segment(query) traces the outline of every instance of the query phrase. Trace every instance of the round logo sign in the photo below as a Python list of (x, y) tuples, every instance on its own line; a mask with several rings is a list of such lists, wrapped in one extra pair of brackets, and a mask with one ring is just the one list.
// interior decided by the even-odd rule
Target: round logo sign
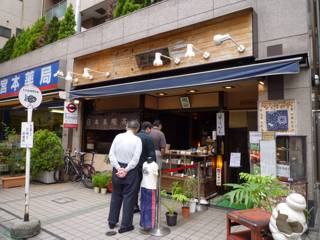
[(66, 109), (69, 111), (67, 112), (73, 113), (77, 110), (77, 106), (73, 103), (69, 103), (66, 107)]
[(22, 105), (27, 108), (36, 108), (41, 104), (42, 100), (42, 94), (39, 88), (33, 85), (29, 85), (22, 87), (19, 92), (19, 100)]

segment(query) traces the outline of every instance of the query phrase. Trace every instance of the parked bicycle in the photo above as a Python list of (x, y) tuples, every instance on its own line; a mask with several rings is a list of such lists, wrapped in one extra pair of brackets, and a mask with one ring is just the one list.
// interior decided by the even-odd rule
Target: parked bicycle
[(56, 169), (54, 174), (54, 178), (56, 182), (64, 182), (68, 180), (75, 181), (82, 181), (85, 187), (89, 188), (93, 188), (92, 181), (92, 177), (95, 173), (95, 170), (93, 166), (94, 157), (95, 153), (94, 152), (90, 153), (92, 156), (90, 163), (91, 164), (85, 163), (85, 158), (86, 152), (82, 152), (74, 151), (75, 155), (71, 157), (71, 152), (67, 150), (64, 156), (64, 165)]

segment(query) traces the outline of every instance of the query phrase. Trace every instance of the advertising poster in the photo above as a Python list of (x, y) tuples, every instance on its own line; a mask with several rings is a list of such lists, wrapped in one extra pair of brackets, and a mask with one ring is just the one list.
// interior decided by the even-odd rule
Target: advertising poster
[(262, 132), (252, 131), (250, 132), (249, 133), (249, 147), (250, 165), (251, 173), (260, 174), (260, 141), (262, 138)]

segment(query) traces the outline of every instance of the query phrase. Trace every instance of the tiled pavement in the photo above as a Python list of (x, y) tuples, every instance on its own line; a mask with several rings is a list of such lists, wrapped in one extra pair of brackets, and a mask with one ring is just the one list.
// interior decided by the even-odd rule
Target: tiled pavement
[[(146, 239), (151, 240), (160, 238), (153, 237), (141, 234), (138, 229), (139, 214), (135, 214), (134, 221), (136, 229), (130, 233), (118, 234), (111, 237), (104, 235), (107, 230), (106, 225), (106, 219), (109, 207), (110, 198), (110, 194), (105, 195), (95, 194), (92, 190), (84, 188), (80, 183), (67, 183), (50, 185), (34, 184), (31, 185), (31, 194), (30, 215), (41, 220), (42, 228), (41, 234), (33, 238), (33, 240), (44, 239), (42, 240), (65, 239), (119, 239), (123, 240), (140, 239)], [(199, 239), (204, 240), (222, 240), (226, 239), (225, 217), (226, 211), (220, 209), (210, 208), (208, 211), (197, 213), (193, 215), (186, 221), (179, 219), (177, 227), (171, 227), (171, 233), (162, 239), (170, 239), (181, 240), (188, 239), (195, 240)], [(24, 192), (24, 188), (4, 189), (0, 188), (0, 239), (10, 239), (8, 228), (16, 221), (23, 216)], [(315, 240), (320, 240), (319, 235), (313, 233), (310, 239)], [(163, 217), (162, 224), (165, 225)]]
[[(105, 195), (95, 194), (92, 190), (84, 188), (80, 183), (68, 183), (64, 184), (55, 184), (51, 185), (31, 184), (30, 216), (41, 220), (42, 228), (41, 234), (31, 239), (41, 239), (45, 240), (58, 239), (120, 239), (124, 240), (135, 239), (160, 239), (146, 235), (141, 234), (138, 229), (139, 214), (135, 214), (134, 221), (136, 229), (129, 233), (120, 234), (110, 237), (105, 235), (107, 229), (106, 218), (108, 213), (110, 198), (110, 194)], [(226, 238), (225, 221), (225, 211), (218, 209), (210, 209), (207, 211), (192, 215), (188, 221), (178, 220), (178, 226), (171, 228), (171, 233), (162, 239), (175, 239), (179, 240), (188, 239), (211, 239), (222, 240)], [(11, 239), (9, 235), (8, 229), (13, 223), (23, 216), (24, 202), (24, 188), (4, 189), (0, 189), (0, 239)], [(163, 218), (161, 223), (165, 224)]]

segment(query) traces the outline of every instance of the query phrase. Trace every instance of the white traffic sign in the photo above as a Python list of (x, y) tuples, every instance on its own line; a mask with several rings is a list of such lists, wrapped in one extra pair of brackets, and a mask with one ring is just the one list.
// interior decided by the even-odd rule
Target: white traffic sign
[(24, 107), (33, 109), (38, 107), (41, 104), (42, 100), (42, 94), (39, 88), (33, 85), (28, 85), (23, 87), (22, 87), (19, 92), (19, 100), (20, 102)]
[(34, 126), (33, 122), (22, 122), (21, 129), (21, 148), (32, 148), (33, 146), (33, 138)]
[(74, 103), (67, 101), (65, 101), (64, 106), (64, 118), (63, 122), (64, 128), (77, 128), (78, 126), (78, 107)]

